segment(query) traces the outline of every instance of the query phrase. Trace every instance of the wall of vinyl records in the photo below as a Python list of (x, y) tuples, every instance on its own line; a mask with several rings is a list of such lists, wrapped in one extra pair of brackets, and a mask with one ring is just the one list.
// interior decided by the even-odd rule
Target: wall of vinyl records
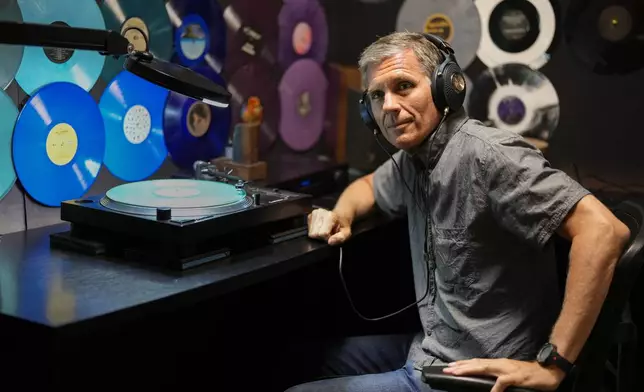
[[(644, 101), (643, 1), (621, 0), (0, 0), (0, 19), (116, 30), (128, 38), (139, 50), (148, 50), (158, 58), (184, 65), (226, 86), (233, 96), (231, 108), (213, 108), (151, 84), (122, 70), (123, 61), (92, 52), (0, 45), (0, 234), (59, 223), (59, 202), (101, 192), (125, 182), (168, 177), (180, 170), (189, 170), (195, 160), (222, 156), (233, 126), (240, 121), (242, 106), (251, 95), (259, 97), (265, 110), (258, 149), (262, 155), (311, 152), (326, 154), (338, 140), (335, 123), (337, 78), (328, 65), (355, 66), (361, 50), (379, 36), (398, 30), (426, 31), (443, 36), (455, 49), (457, 59), (468, 74), (466, 108), (472, 118), (550, 143), (548, 155), (555, 166), (566, 168), (573, 162), (582, 171), (618, 181), (644, 183), (644, 154), (640, 154), (644, 136), (636, 116)], [(349, 101), (348, 155), (363, 150), (369, 136), (362, 126), (353, 101)]]

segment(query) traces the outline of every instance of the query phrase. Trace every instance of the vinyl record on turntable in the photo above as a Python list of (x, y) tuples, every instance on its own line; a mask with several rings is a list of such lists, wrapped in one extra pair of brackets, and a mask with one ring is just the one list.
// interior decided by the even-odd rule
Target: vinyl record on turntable
[(277, 61), (277, 52), (278, 46), (277, 41), (279, 34), (278, 17), (281, 7), (281, 1), (233, 0), (224, 10), (224, 17), (227, 27), (227, 53), (224, 67), (226, 74), (230, 75), (249, 62), (261, 60), (271, 65), (275, 65)]
[(16, 179), (16, 175), (12, 159), (12, 136), (16, 120), (18, 116), (18, 109), (10, 97), (2, 90), (0, 90), (0, 199), (1, 201), (12, 188)]
[[(156, 58), (169, 61), (172, 55), (173, 41), (173, 29), (164, 5), (164, 0), (101, 0), (100, 9), (105, 20), (106, 28), (118, 32), (129, 40), (137, 51), (149, 51)], [(111, 56), (106, 56), (105, 65), (101, 77), (107, 84), (123, 70), (125, 55), (117, 59)]]
[(151, 83), (127, 71), (122, 71), (108, 85), (100, 98), (99, 105), (105, 124), (105, 165), (113, 175), (125, 181), (137, 181), (142, 180), (153, 174), (159, 168), (166, 158), (168, 153), (165, 145), (163, 133), (163, 120), (165, 103), (169, 93), (166, 89)]
[(574, 56), (589, 69), (598, 74), (627, 74), (644, 68), (644, 1), (628, 0), (592, 1), (584, 0), (574, 1), (570, 4), (564, 24), (564, 33), (565, 39)]
[(280, 102), (278, 92), (278, 88), (279, 80), (269, 65), (263, 62), (257, 61), (253, 61), (240, 68), (230, 79), (228, 85), (228, 90), (232, 96), (231, 104), (232, 112), (232, 127), (241, 122), (241, 113), (243, 106), (251, 96), (255, 96), (259, 98), (263, 109), (263, 121), (260, 129), (259, 142), (259, 149), (260, 153), (266, 152), (271, 148), (277, 137), (280, 108)]
[(106, 192), (105, 196), (101, 201), (101, 205), (115, 211), (140, 215), (156, 216), (157, 208), (170, 208), (172, 218), (182, 218), (212, 216), (234, 212), (245, 209), (252, 203), (245, 191), (236, 189), (234, 185), (213, 181), (186, 179), (164, 179), (143, 181), (119, 185)]
[(318, 0), (285, 0), (279, 15), (279, 61), (283, 69), (286, 69), (299, 59), (310, 58), (321, 64), (325, 63), (328, 45), (328, 28), (325, 13)]
[(35, 91), (25, 104), (17, 119), (12, 140), (12, 152), (16, 174), (27, 193), (38, 202), (46, 206), (58, 207), (62, 201), (79, 198), (85, 194), (95, 181), (102, 165), (105, 149), (105, 133), (103, 119), (96, 103), (90, 94), (76, 84), (65, 82), (57, 82), (46, 85)]
[(306, 151), (315, 145), (323, 132), (326, 106), (327, 80), (323, 70), (315, 60), (309, 59), (301, 59), (292, 64), (284, 74), (279, 86), (281, 114), (279, 130), (281, 138), (287, 146), (296, 151)]
[[(94, 86), (100, 75), (105, 63), (105, 57), (96, 52), (90, 51), (53, 48), (46, 48), (35, 46), (25, 46), (23, 55), (15, 79), (26, 94), (31, 95), (39, 88), (52, 82), (68, 82), (73, 83), (88, 91)], [(17, 0), (24, 22), (96, 29), (105, 30), (105, 22), (95, 0)]]
[(545, 65), (549, 59), (557, 26), (557, 17), (550, 0), (475, 0), (475, 5), (479, 11), (481, 23), (481, 39), (477, 54), (480, 59), (488, 68), (507, 63), (520, 63), (538, 69)]
[(223, 12), (217, 0), (168, 0), (165, 5), (169, 18), (175, 29), (174, 40), (174, 56), (175, 61), (186, 67), (193, 68), (206, 64), (218, 73), (222, 71), (226, 52), (226, 26), (223, 17)]
[[(230, 131), (231, 119), (231, 109), (214, 107), (181, 94), (170, 91), (164, 112), (164, 140), (171, 158), (177, 166), (186, 169), (192, 169), (193, 163), (198, 160), (207, 161), (223, 155)], [(227, 85), (224, 79), (207, 66), (203, 66), (194, 70), (223, 86)]]
[[(5, 90), (14, 79), (22, 60), (24, 47), (20, 45), (10, 45), (0, 44), (0, 90)], [(0, 3), (0, 20), (4, 21), (19, 22), (23, 22), (22, 14), (18, 5), (17, 0), (2, 0)]]
[(548, 141), (558, 124), (559, 118), (559, 100), (555, 88), (545, 75), (523, 64), (505, 64), (485, 71), (479, 76), (471, 93), (468, 108), (468, 115), (498, 128), (510, 130), (523, 136)]
[(467, 68), (475, 58), (481, 37), (481, 24), (479, 13), (472, 0), (406, 0), (399, 11), (396, 28), (397, 31), (405, 31), (429, 33), (439, 36), (450, 44), (454, 50), (457, 61), (463, 69)]

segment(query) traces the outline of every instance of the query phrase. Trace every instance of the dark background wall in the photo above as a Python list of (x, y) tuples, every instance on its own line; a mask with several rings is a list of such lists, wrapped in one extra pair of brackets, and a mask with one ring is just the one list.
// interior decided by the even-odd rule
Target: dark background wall
[[(568, 0), (551, 0), (560, 21), (550, 59), (539, 71), (548, 78), (556, 90), (560, 107), (558, 124), (549, 141), (547, 156), (555, 166), (565, 170), (591, 189), (631, 192), (644, 188), (644, 156), (641, 152), (644, 141), (644, 133), (638, 116), (644, 105), (644, 71), (635, 71), (626, 75), (598, 75), (582, 65), (575, 57), (562, 32), (563, 24), (573, 2)], [(324, 132), (318, 143), (308, 152), (292, 152), (278, 139), (272, 149), (264, 154), (264, 158), (271, 159), (284, 154), (317, 156), (321, 159), (334, 159), (335, 142), (342, 139), (335, 135), (340, 125), (346, 125), (347, 161), (354, 167), (367, 171), (386, 158), (360, 122), (356, 106), (358, 91), (349, 91), (346, 124), (337, 124), (336, 117), (337, 73), (330, 71), (333, 65), (355, 67), (360, 51), (379, 36), (395, 31), (398, 12), (406, 1), (400, 0), (319, 0), (324, 11), (328, 32), (328, 47), (322, 65), (329, 84), (326, 98)], [(57, 223), (59, 219), (59, 209), (41, 206), (25, 193), (18, 182), (0, 204), (0, 234)], [(237, 7), (251, 26), (264, 28), (269, 36), (267, 40), (277, 41), (279, 33), (278, 13), (283, 0), (244, 1), (219, 0), (221, 11), (230, 4)], [(103, 167), (96, 181), (87, 194), (99, 194), (122, 182)], [(475, 95), (478, 77), (487, 69), (480, 60), (476, 59), (465, 71), (472, 83), (468, 88)], [(5, 91), (18, 106), (28, 97), (14, 81)], [(169, 158), (151, 178), (164, 178), (176, 173), (178, 169)], [(262, 64), (263, 71), (249, 76), (253, 85), (269, 84), (265, 70), (271, 68), (271, 64)], [(89, 93), (98, 101), (107, 84), (100, 80)], [(633, 60), (642, 62), (643, 50), (636, 47), (631, 50)], [(230, 78), (243, 63), (239, 63), (223, 72), (224, 78)], [(634, 28), (642, 30), (641, 16), (634, 16)], [(428, 14), (432, 12), (431, 5), (450, 3), (427, 1)], [(285, 72), (280, 69), (270, 85), (276, 88), (274, 80)], [(229, 44), (226, 52), (231, 53), (238, 49)]]

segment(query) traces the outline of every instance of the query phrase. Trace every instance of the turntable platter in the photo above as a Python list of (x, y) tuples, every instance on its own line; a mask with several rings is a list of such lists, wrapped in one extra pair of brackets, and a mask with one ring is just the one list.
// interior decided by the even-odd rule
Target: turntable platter
[(247, 208), (252, 204), (252, 200), (243, 189), (238, 189), (233, 185), (219, 182), (184, 179), (172, 179), (168, 180), (152, 180), (129, 183), (117, 186), (109, 190), (101, 200), (101, 205), (112, 210), (125, 213), (156, 217), (158, 208), (170, 208), (172, 218), (181, 218), (211, 216), (233, 213)]

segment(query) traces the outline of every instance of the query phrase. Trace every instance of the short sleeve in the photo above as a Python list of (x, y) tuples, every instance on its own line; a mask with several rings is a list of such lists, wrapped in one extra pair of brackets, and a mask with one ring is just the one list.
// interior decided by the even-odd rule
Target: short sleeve
[[(406, 213), (405, 194), (405, 187), (402, 181), (401, 174), (390, 158), (375, 170), (373, 177), (373, 186), (375, 202), (379, 209), (391, 216), (401, 216)], [(401, 150), (392, 155), (401, 171), (405, 171), (403, 151)]]
[(483, 181), (487, 188), (488, 202), (495, 220), (508, 230), (539, 247), (544, 246), (572, 209), (582, 198), (591, 193), (565, 173), (552, 167), (539, 150), (520, 137), (513, 137), (500, 142), (488, 144), (484, 158), (482, 172)]

